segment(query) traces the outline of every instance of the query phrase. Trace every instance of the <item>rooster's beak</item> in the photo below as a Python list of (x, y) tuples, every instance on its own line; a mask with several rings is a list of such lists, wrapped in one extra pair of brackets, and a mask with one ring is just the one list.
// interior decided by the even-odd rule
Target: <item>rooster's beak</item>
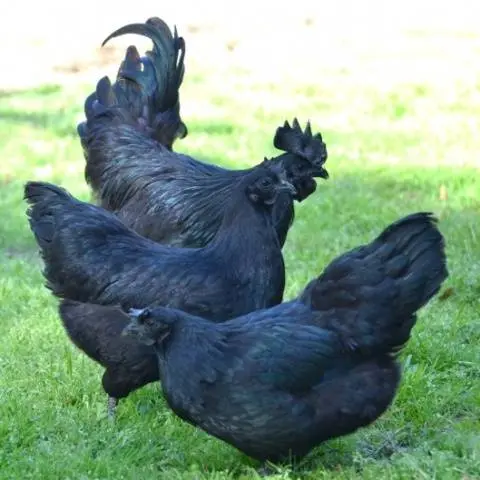
[(327, 170), (323, 168), (321, 168), (317, 171), (314, 171), (314, 177), (319, 177), (325, 179), (325, 180), (329, 178), (329, 174)]
[(177, 138), (181, 139), (185, 138), (188, 134), (188, 129), (186, 125), (182, 122), (181, 122), (179, 127), (177, 131)]

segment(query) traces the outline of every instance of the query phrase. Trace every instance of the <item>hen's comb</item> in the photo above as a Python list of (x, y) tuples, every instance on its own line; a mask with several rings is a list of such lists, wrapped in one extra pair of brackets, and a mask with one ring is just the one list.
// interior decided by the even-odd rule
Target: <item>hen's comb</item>
[(327, 152), (325, 144), (320, 133), (312, 134), (310, 121), (309, 120), (303, 132), (296, 117), (294, 119), (291, 127), (288, 121), (285, 121), (284, 125), (278, 128), (275, 135), (273, 144), (276, 148), (285, 152), (297, 155), (309, 161), (313, 166), (318, 168), (322, 166), (327, 159)]

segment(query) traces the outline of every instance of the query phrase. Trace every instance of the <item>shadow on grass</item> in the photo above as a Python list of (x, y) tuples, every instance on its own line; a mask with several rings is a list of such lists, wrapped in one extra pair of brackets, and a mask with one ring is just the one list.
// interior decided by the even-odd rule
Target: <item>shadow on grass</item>
[[(52, 131), (62, 137), (69, 136), (77, 136), (76, 124), (70, 120), (77, 106), (72, 104), (72, 106), (54, 111), (44, 110), (40, 112), (32, 111), (18, 107), (12, 108), (6, 107), (0, 108), (0, 114), (3, 122), (10, 122), (14, 124), (26, 124), (32, 127)], [(188, 128), (197, 135), (220, 136), (226, 137), (230, 136), (234, 133), (237, 126), (224, 120), (205, 119), (204, 121), (189, 121)], [(57, 95), (62, 89), (57, 86), (53, 85), (36, 89), (17, 91), (0, 91), (0, 99), (31, 97), (33, 98), (53, 96)], [(78, 105), (83, 104), (84, 99), (79, 97)]]
[(28, 96), (45, 96), (55, 94), (57, 94), (62, 91), (62, 87), (60, 85), (52, 84), (46, 84), (36, 88), (22, 89), (14, 90), (16, 89), (3, 90), (5, 89), (0, 89), (0, 99), (15, 98), (23, 97)]
[(238, 127), (232, 123), (228, 123), (224, 121), (217, 121), (210, 119), (203, 121), (188, 121), (188, 128), (196, 134), (202, 134), (220, 136), (228, 136), (233, 134)]
[(76, 137), (77, 133), (76, 126), (72, 126), (72, 121), (71, 123), (66, 111), (54, 113), (41, 113), (33, 112), (27, 113), (9, 110), (1, 112), (2, 121), (8, 121), (17, 124), (25, 124), (35, 128), (52, 131), (60, 137)]
[(26, 107), (18, 106), (3, 105), (0, 112), (4, 124), (25, 125), (44, 130), (49, 130), (57, 134), (62, 137), (77, 135), (76, 127), (71, 120), (73, 113), (73, 109), (66, 108), (50, 111), (45, 108), (40, 112), (28, 110), (28, 101), (31, 98), (36, 101), (40, 100), (44, 101), (50, 97), (54, 99), (60, 95), (63, 90), (61, 86), (57, 85), (44, 85), (40, 87), (21, 90), (0, 90), (0, 100), (17, 99), (22, 100), (22, 104), (27, 105)]

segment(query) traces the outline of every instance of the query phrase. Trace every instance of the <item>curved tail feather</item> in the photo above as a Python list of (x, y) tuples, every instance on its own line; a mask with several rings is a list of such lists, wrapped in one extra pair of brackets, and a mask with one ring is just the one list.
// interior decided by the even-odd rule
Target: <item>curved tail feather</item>
[(113, 123), (133, 125), (149, 137), (156, 140), (168, 149), (172, 149), (172, 145), (177, 138), (184, 138), (187, 134), (187, 129), (180, 116), (179, 89), (183, 81), (184, 73), (185, 41), (174, 28), (173, 34), (163, 20), (155, 17), (149, 19), (143, 24), (129, 24), (118, 29), (105, 39), (102, 46), (114, 38), (127, 34), (143, 35), (152, 40), (154, 48), (141, 57), (134, 46), (129, 47), (119, 68), (116, 80), (113, 86), (105, 76), (98, 83), (95, 92), (88, 96), (85, 102), (86, 121), (78, 124), (78, 132), (87, 156), (89, 140), (97, 128)]
[(309, 284), (301, 295), (300, 300), (318, 312), (318, 321), (323, 327), (333, 329), (339, 333), (351, 347), (392, 353), (399, 350), (409, 339), (411, 330), (416, 322), (416, 313), (437, 293), (448, 274), (443, 236), (437, 228), (437, 219), (430, 213), (420, 212), (405, 217), (391, 224), (372, 242), (344, 254), (332, 261), (320, 276)]

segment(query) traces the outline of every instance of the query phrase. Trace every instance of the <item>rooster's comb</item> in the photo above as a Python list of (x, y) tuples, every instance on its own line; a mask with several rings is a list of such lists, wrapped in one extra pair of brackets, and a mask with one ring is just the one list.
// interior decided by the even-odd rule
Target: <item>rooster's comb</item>
[(273, 143), (276, 148), (285, 152), (297, 155), (309, 161), (315, 167), (321, 167), (327, 159), (327, 149), (320, 133), (312, 134), (310, 122), (309, 120), (303, 132), (296, 117), (294, 119), (291, 126), (286, 120), (283, 126), (277, 128)]

